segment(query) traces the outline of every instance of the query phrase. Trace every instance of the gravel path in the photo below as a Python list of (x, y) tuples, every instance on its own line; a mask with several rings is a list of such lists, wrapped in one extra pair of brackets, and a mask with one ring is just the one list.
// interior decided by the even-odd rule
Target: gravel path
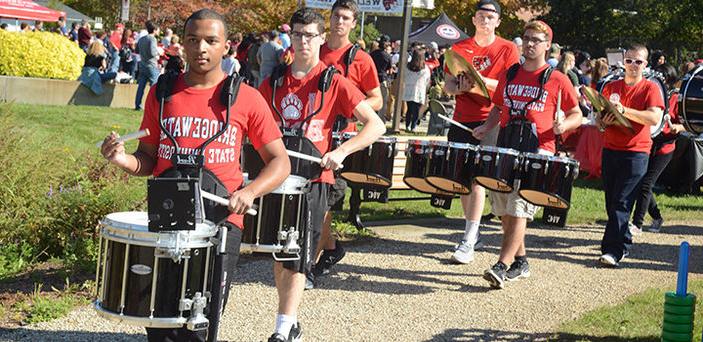
[[(490, 290), (481, 276), (483, 271), (496, 261), (500, 242), (500, 226), (492, 224), (481, 230), (487, 247), (476, 255), (476, 260), (470, 265), (452, 265), (447, 262), (454, 244), (461, 236), (463, 221), (455, 219), (426, 219), (394, 222), (393, 226), (374, 226), (378, 239), (347, 245), (347, 256), (331, 275), (321, 278), (317, 290), (306, 291), (300, 316), (306, 341), (476, 341), (543, 340), (562, 322), (576, 318), (586, 311), (608, 304), (621, 302), (625, 296), (652, 287), (675, 287), (675, 263), (678, 244), (685, 239), (695, 246), (703, 246), (703, 229), (689, 225), (668, 226), (658, 234), (646, 233), (636, 238), (635, 250), (621, 269), (602, 269), (596, 263), (603, 228), (590, 226), (561, 228), (535, 226), (529, 228), (527, 243), (532, 277), (508, 284), (504, 290)], [(272, 333), (276, 303), (270, 260), (244, 256), (232, 294), (236, 300), (227, 307), (219, 338), (234, 341), (263, 341)], [(0, 331), (0, 341), (145, 341), (142, 329), (116, 325), (99, 318), (89, 307), (83, 307), (58, 320), (12, 330)], [(698, 278), (703, 271), (701, 263), (692, 263), (691, 275)], [(693, 247), (692, 260), (702, 260), (701, 247)]]

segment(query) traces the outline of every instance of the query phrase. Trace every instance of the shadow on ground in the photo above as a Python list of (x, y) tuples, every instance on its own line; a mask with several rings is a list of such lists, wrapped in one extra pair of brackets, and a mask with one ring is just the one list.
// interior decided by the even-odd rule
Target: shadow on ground
[(457, 342), (502, 341), (581, 341), (604, 342), (652, 342), (659, 341), (659, 338), (654, 336), (631, 338), (625, 338), (613, 336), (596, 336), (555, 333), (541, 334), (492, 330), (448, 329), (441, 333), (424, 342), (456, 341)]
[(105, 341), (119, 341), (124, 342), (139, 341), (141, 342), (146, 340), (146, 335), (138, 334), (114, 333), (103, 333), (75, 331), (57, 331), (35, 330), (21, 328), (15, 329), (0, 329), (0, 341), (61, 341), (82, 342)]

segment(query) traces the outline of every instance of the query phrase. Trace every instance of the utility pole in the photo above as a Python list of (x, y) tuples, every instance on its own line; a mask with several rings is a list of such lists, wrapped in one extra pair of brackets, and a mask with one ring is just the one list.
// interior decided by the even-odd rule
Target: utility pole
[(393, 120), (391, 129), (393, 133), (399, 133), (400, 120), (404, 102), (403, 103), (404, 86), (403, 86), (405, 74), (405, 65), (407, 62), (408, 55), (407, 51), (408, 45), (408, 38), (412, 16), (412, 0), (404, 0), (403, 19), (404, 24), (403, 27), (400, 51), (400, 57), (398, 63), (398, 76), (395, 82), (398, 82), (398, 90), (396, 94), (395, 109), (393, 115)]

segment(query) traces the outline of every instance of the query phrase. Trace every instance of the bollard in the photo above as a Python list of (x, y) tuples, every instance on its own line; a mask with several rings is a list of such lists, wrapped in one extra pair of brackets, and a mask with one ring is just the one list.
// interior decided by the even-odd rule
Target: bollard
[(661, 341), (668, 342), (691, 341), (693, 337), (694, 318), (696, 299), (696, 295), (687, 293), (688, 266), (689, 252), (690, 247), (688, 242), (683, 241), (680, 246), (678, 264), (677, 287), (676, 292), (667, 292), (665, 295), (663, 324), (662, 329)]

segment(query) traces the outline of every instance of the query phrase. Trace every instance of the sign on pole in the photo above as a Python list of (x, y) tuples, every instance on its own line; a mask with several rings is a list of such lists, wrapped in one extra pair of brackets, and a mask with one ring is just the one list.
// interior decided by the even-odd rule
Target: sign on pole
[[(358, 7), (361, 12), (371, 12), (383, 14), (401, 14), (403, 10), (404, 0), (357, 0)], [(306, 7), (325, 9), (330, 9), (336, 0), (306, 0), (305, 3)], [(434, 9), (434, 0), (412, 0), (412, 7), (417, 8)]]
[(121, 14), (120, 18), (122, 22), (126, 22), (129, 21), (129, 13), (130, 1), (128, 0), (121, 0)]

